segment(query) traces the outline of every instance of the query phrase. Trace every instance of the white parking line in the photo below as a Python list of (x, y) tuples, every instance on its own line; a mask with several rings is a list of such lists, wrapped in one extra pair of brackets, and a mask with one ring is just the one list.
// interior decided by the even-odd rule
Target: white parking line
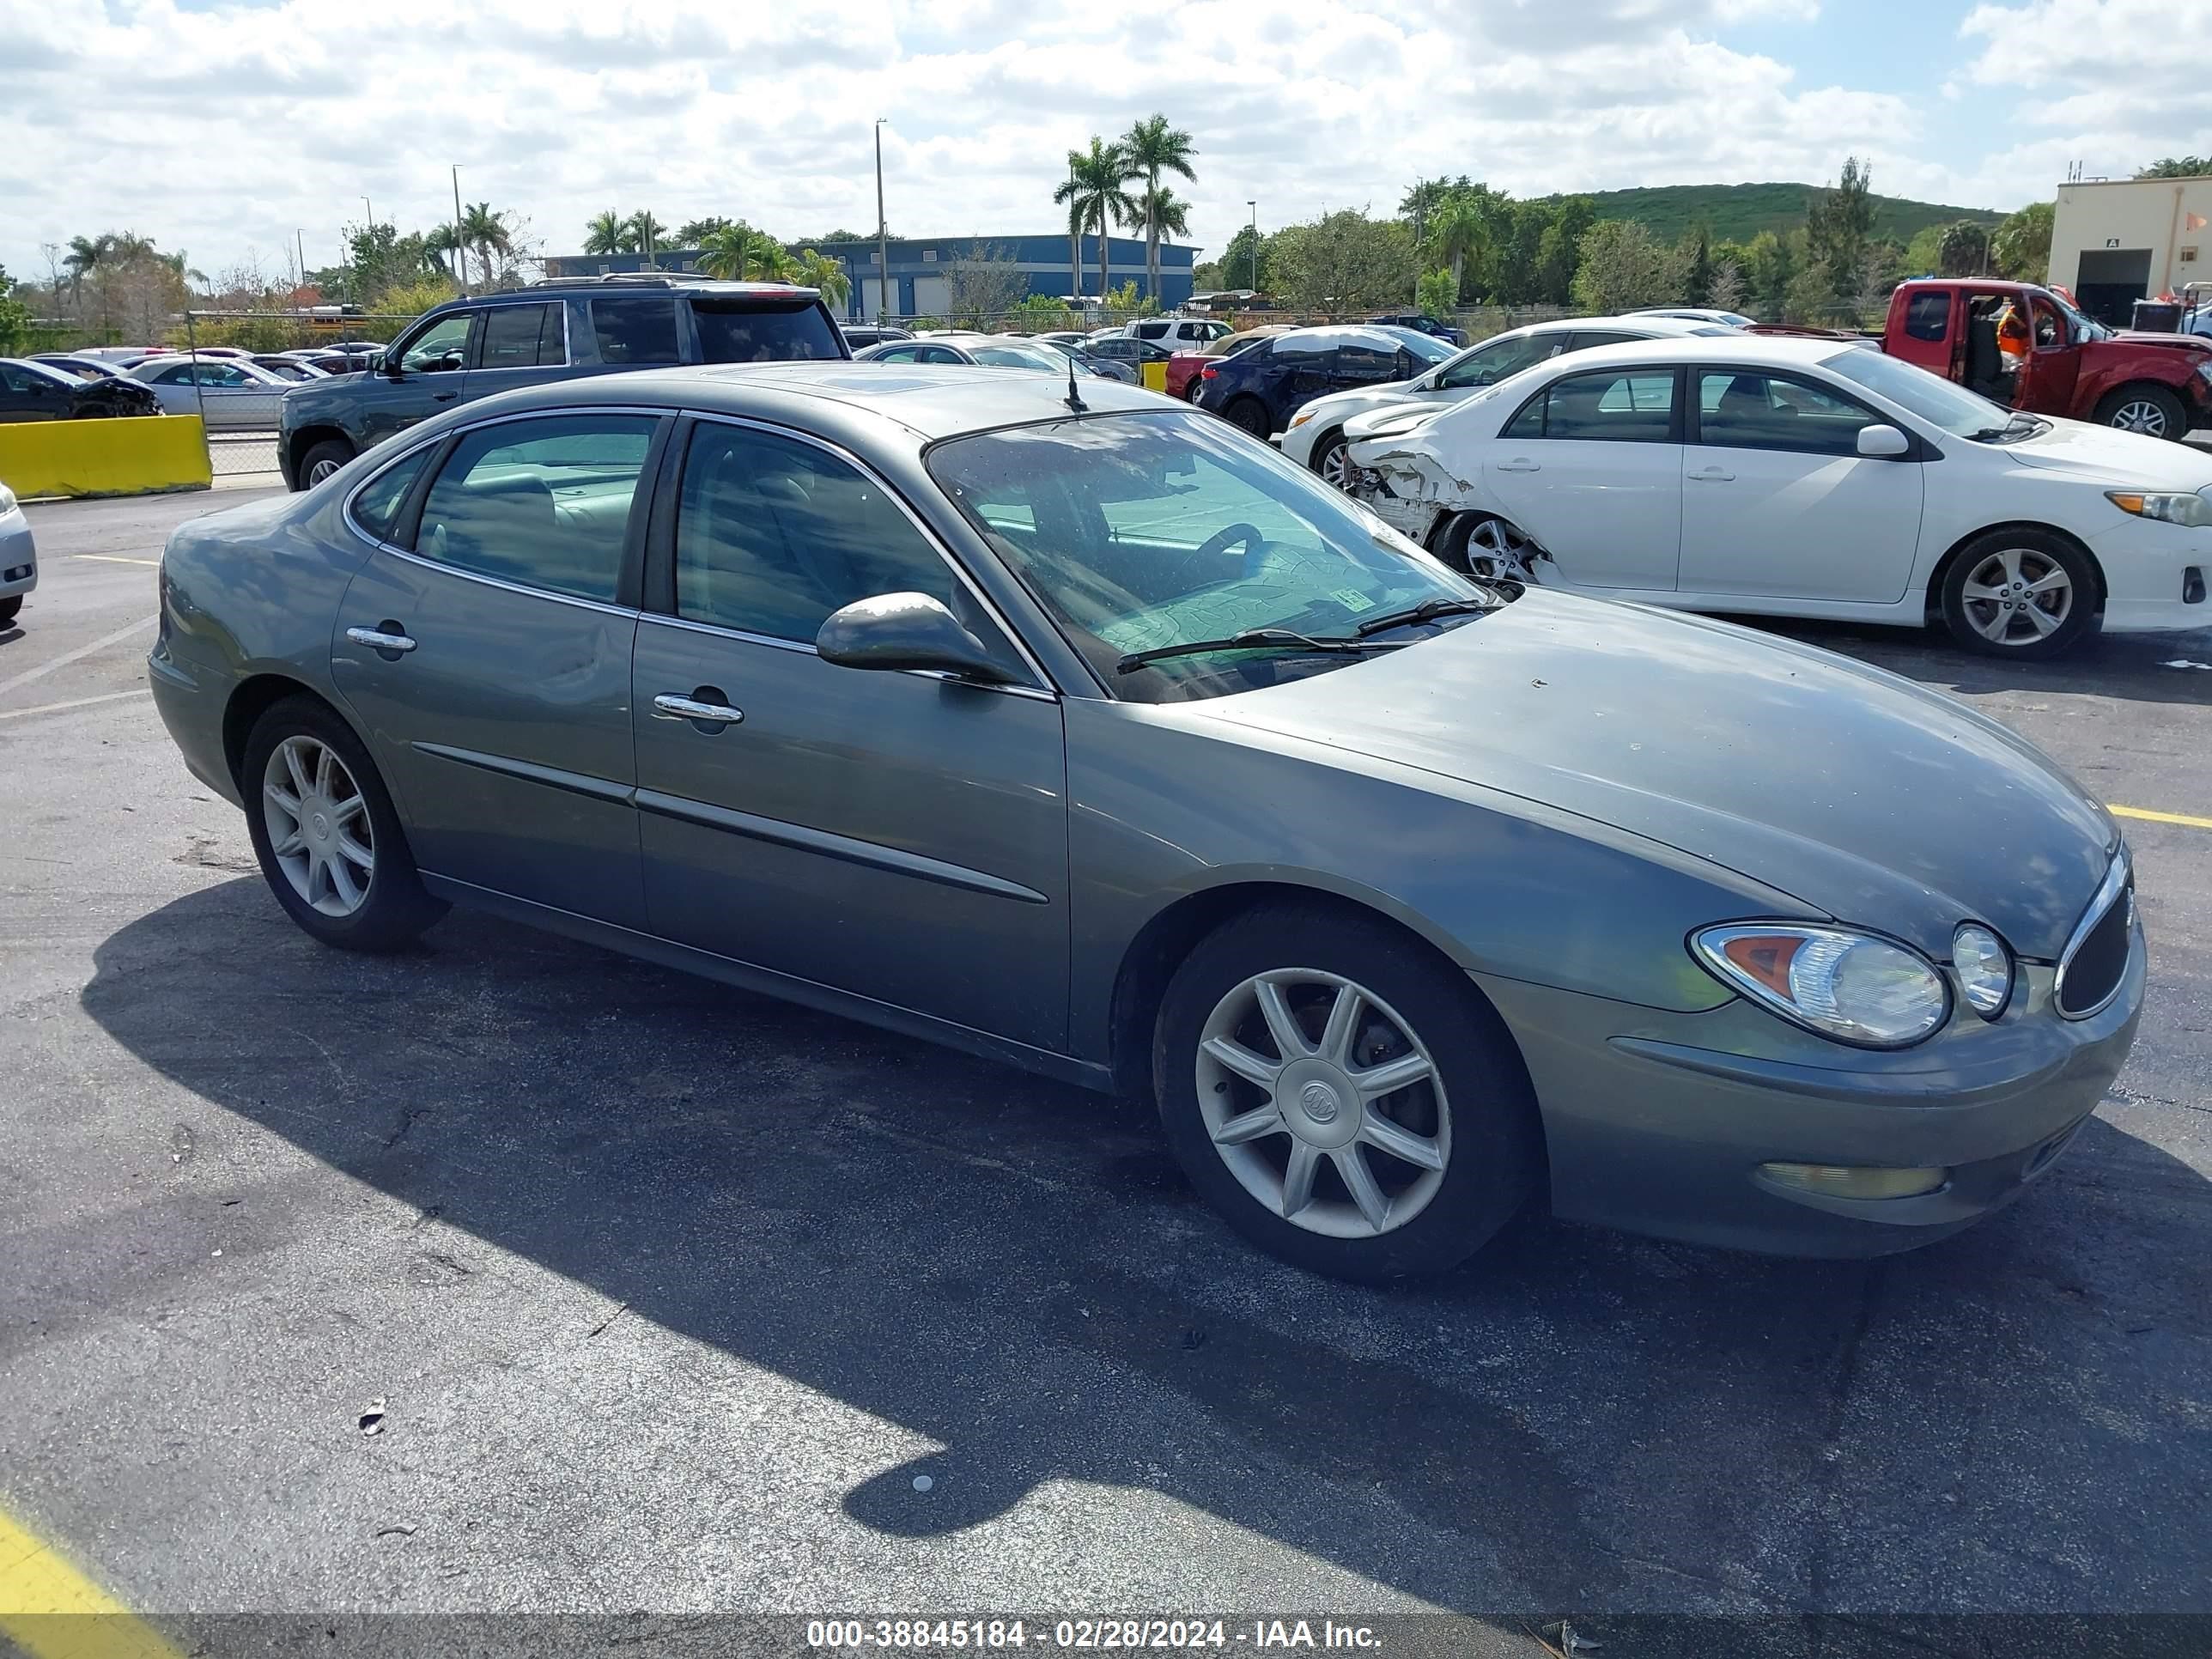
[(0, 695), (28, 684), (73, 662), (123, 641), (157, 621), (155, 617), (149, 615), (113, 633), (0, 683)]
[(150, 688), (141, 687), (132, 690), (71, 700), (20, 709), (0, 711), (0, 721), (60, 712), (125, 699), (151, 696)]
[(116, 556), (90, 555), (87, 554), (64, 556), (72, 559), (113, 562), (158, 568), (161, 562), (160, 559), (148, 559)]

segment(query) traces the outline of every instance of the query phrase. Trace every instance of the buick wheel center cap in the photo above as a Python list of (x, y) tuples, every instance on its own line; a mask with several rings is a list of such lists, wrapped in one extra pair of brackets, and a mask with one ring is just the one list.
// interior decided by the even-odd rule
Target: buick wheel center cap
[(1316, 1079), (1306, 1083), (1300, 1093), (1300, 1104), (1308, 1117), (1316, 1124), (1328, 1124), (1335, 1121), (1341, 1109), (1341, 1100), (1336, 1090), (1325, 1081)]

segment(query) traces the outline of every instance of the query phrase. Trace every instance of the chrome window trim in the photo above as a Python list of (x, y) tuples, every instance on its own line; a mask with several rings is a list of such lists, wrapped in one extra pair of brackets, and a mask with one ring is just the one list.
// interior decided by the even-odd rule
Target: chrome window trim
[[(883, 492), (1011, 644), (1035, 680), (1033, 686), (1000, 684), (994, 689), (1012, 692), (1024, 691), (1057, 701), (1060, 690), (1007, 617), (975, 582), (947, 544), (913, 507), (902, 493), (862, 458), (837, 444), (803, 430), (751, 417), (693, 409), (686, 410), (696, 425), (708, 423), (741, 427), (807, 444), (847, 464)], [(668, 619), (742, 638), (761, 640), (769, 637), (669, 615)], [(812, 653), (812, 644), (800, 641), (770, 641)], [(676, 547), (671, 536), (671, 576), (674, 574)], [(678, 494), (678, 518), (680, 527), (680, 489)]]
[[(2132, 864), (2124, 843), (2112, 860), (2102, 882), (2071, 933), (2061, 953), (2052, 987), (2052, 1006), (2063, 1018), (2075, 1022), (2093, 1018), (2110, 1006), (2126, 981), (2126, 963), (2115, 980), (2112, 989), (2094, 1006), (2075, 1013), (2063, 1006), (2063, 991), (2067, 971), (2078, 951), (2114, 905), (2128, 894)], [(2128, 958), (2131, 962), (2134, 951), (2135, 919), (2131, 913), (2128, 919)]]
[(526, 586), (424, 557), (413, 552), (386, 544), (377, 544), (377, 550), (427, 569), (524, 596), (536, 598), (618, 617), (633, 618), (643, 614), (635, 609), (546, 589)]
[(348, 529), (372, 548), (401, 551), (373, 534), (355, 518), (355, 509), (358, 496), (398, 466), (418, 453), (436, 448), (444, 441), (442, 434), (426, 441), (410, 444), (398, 449), (390, 459), (348, 491), (340, 504), (341, 515)]

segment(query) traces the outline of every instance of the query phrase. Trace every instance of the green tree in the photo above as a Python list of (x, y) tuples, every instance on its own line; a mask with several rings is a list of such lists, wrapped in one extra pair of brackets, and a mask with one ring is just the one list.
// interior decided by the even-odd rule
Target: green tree
[(1682, 250), (1663, 244), (1639, 222), (1601, 220), (1582, 239), (1579, 264), (1571, 283), (1574, 304), (1589, 312), (1604, 314), (1678, 301), (1684, 289), (1686, 257)]
[[(709, 216), (685, 222), (676, 233), (676, 243), (679, 246), (696, 247), (701, 246), (708, 236), (736, 222), (726, 216)], [(848, 234), (842, 237), (835, 236), (820, 240), (854, 240)]]
[(1710, 231), (1701, 224), (1694, 234), (1694, 241), (1690, 244), (1685, 267), (1684, 295), (1686, 304), (1694, 307), (1709, 306), (1713, 269)]
[(1417, 280), (1415, 289), (1416, 308), (1425, 315), (1441, 320), (1451, 315), (1458, 303), (1458, 285), (1449, 269), (1437, 269), (1426, 272)]
[(2053, 203), (2036, 202), (2008, 216), (1990, 235), (1990, 254), (1998, 270), (2009, 278), (2040, 283), (2048, 279), (2051, 237), (2055, 210)]
[(796, 258), (796, 280), (802, 285), (817, 289), (833, 307), (842, 307), (849, 296), (851, 286), (849, 275), (842, 262), (809, 246), (799, 251)]
[(1424, 252), (1430, 258), (1445, 263), (1455, 285), (1455, 306), (1465, 283), (1465, 267), (1469, 258), (1486, 250), (1490, 225), (1481, 201), (1470, 191), (1455, 191), (1439, 203), (1427, 218), (1427, 239)]
[(611, 210), (596, 214), (589, 222), (581, 251), (587, 255), (610, 255), (630, 251), (629, 223), (623, 215)]
[(1982, 273), (1986, 269), (1990, 247), (1990, 234), (1984, 227), (1972, 221), (1959, 220), (1942, 228), (1937, 241), (1939, 274), (1949, 276), (1962, 276)]
[(2196, 177), (2212, 174), (2212, 158), (2187, 155), (2161, 159), (2138, 171), (2134, 176), (2137, 179), (2161, 179)]
[(1109, 284), (1108, 240), (1110, 224), (1129, 224), (1137, 218), (1137, 205), (1125, 189), (1138, 175), (1118, 145), (1109, 144), (1094, 134), (1088, 151), (1068, 151), (1070, 177), (1055, 188), (1053, 201), (1067, 205), (1069, 228), (1072, 239), (1091, 231), (1098, 236), (1099, 289), (1102, 298)]
[(1595, 223), (1595, 207), (1588, 197), (1578, 196), (1563, 198), (1540, 236), (1535, 290), (1527, 297), (1537, 302), (1564, 306), (1573, 302), (1573, 283), (1580, 267), (1583, 240)]
[(1792, 323), (1810, 324), (1833, 320), (1838, 311), (1838, 279), (1826, 259), (1811, 257), (1799, 265), (1787, 283), (1781, 309), (1781, 320)]
[(1468, 192), (1474, 188), (1468, 175), (1462, 174), (1455, 179), (1442, 175), (1431, 179), (1421, 179), (1407, 189), (1398, 205), (1397, 215), (1409, 223), (1416, 245), (1426, 246), (1428, 217), (1453, 194)]
[(440, 224), (423, 234), (422, 240), (425, 254), (437, 264), (441, 270), (458, 282), (465, 281), (465, 252), (458, 227), (449, 224)]
[(1314, 223), (1285, 227), (1271, 240), (1272, 287), (1292, 305), (1334, 315), (1383, 305), (1402, 304), (1409, 297), (1414, 252), (1409, 227), (1402, 220), (1374, 220), (1360, 210), (1346, 209), (1326, 216)]
[(624, 229), (630, 250), (643, 253), (647, 265), (652, 263), (655, 250), (666, 244), (667, 228), (649, 210), (641, 210), (633, 213), (625, 222)]
[(1118, 144), (1126, 165), (1146, 185), (1138, 198), (1136, 220), (1146, 243), (1147, 294), (1157, 301), (1160, 288), (1159, 245), (1167, 234), (1188, 234), (1188, 204), (1180, 203), (1162, 181), (1170, 172), (1194, 183), (1196, 175), (1190, 161), (1196, 153), (1191, 133), (1171, 125), (1161, 112), (1134, 122)]
[(1808, 204), (1805, 234), (1808, 253), (1807, 265), (1820, 264), (1836, 282), (1848, 282), (1859, 267), (1872, 227), (1874, 208), (1870, 189), (1870, 166), (1854, 156), (1846, 158), (1835, 189), (1815, 192)]
[(503, 258), (513, 252), (512, 233), (505, 213), (494, 211), (488, 202), (471, 204), (464, 212), (458, 229), (461, 241), (477, 255), (485, 287), (492, 286), (495, 254)]
[(1270, 281), (1266, 239), (1248, 224), (1239, 227), (1213, 267), (1218, 274), (1212, 280), (1198, 286), (1234, 289), (1249, 289), (1264, 291)]
[(1741, 313), (1748, 300), (1741, 266), (1735, 259), (1723, 258), (1715, 260), (1706, 301), (1712, 308)]
[(1746, 245), (1747, 276), (1755, 313), (1770, 320), (1782, 319), (1790, 284), (1796, 272), (1803, 236), (1802, 232), (1793, 232), (1786, 238), (1771, 231), (1761, 231)]
[(114, 241), (111, 233), (93, 239), (80, 235), (71, 237), (62, 263), (70, 274), (73, 297), (81, 296), (82, 283), (103, 262)]
[(1931, 225), (1917, 231), (1905, 246), (1905, 266), (1913, 275), (1932, 275), (1937, 272), (1941, 264), (1941, 241), (1947, 226)]
[(726, 280), (744, 280), (749, 273), (752, 245), (758, 234), (742, 221), (726, 222), (698, 239), (699, 269), (711, 276)]
[[(14, 298), (0, 297), (0, 356), (20, 356), (28, 349), (31, 317), (29, 307)], [(13, 284), (0, 284), (1, 291)]]

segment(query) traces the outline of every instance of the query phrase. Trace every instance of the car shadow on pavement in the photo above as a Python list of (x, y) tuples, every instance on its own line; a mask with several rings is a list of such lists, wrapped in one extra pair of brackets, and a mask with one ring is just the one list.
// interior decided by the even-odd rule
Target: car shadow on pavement
[[(409, 955), (368, 959), (321, 949), (287, 924), (258, 879), (222, 882), (131, 921), (103, 943), (82, 1006), (125, 1050), (207, 1102), (203, 1143), (237, 1115), (448, 1226), (590, 1286), (641, 1317), (902, 1426), (944, 1448), (851, 1489), (846, 1514), (884, 1534), (921, 1538), (989, 1521), (1046, 1481), (1144, 1486), (1404, 1591), (1466, 1611), (2078, 1610), (2204, 1607), (2209, 1542), (2183, 1494), (2212, 1485), (2206, 1362), (2212, 1310), (2212, 1206), (2195, 1170), (2100, 1120), (2013, 1209), (1932, 1250), (1876, 1264), (1765, 1261), (1525, 1218), (1468, 1268), (1437, 1284), (1374, 1291), (1318, 1280), (1255, 1254), (1198, 1203), (1170, 1164), (1146, 1110), (485, 918), (456, 914)], [(179, 1187), (174, 1202), (212, 1207), (229, 1194)]]
[(2079, 693), (2110, 697), (2125, 702), (2171, 703), (2200, 707), (2212, 703), (2212, 671), (2167, 665), (2174, 662), (2212, 664), (2212, 625), (2203, 630), (2151, 635), (2097, 635), (2055, 660), (2012, 661), (1967, 653), (1940, 632), (1741, 615), (1726, 620), (1854, 658), (1905, 676), (1926, 686), (1965, 696), (2012, 690), (2049, 694)]

